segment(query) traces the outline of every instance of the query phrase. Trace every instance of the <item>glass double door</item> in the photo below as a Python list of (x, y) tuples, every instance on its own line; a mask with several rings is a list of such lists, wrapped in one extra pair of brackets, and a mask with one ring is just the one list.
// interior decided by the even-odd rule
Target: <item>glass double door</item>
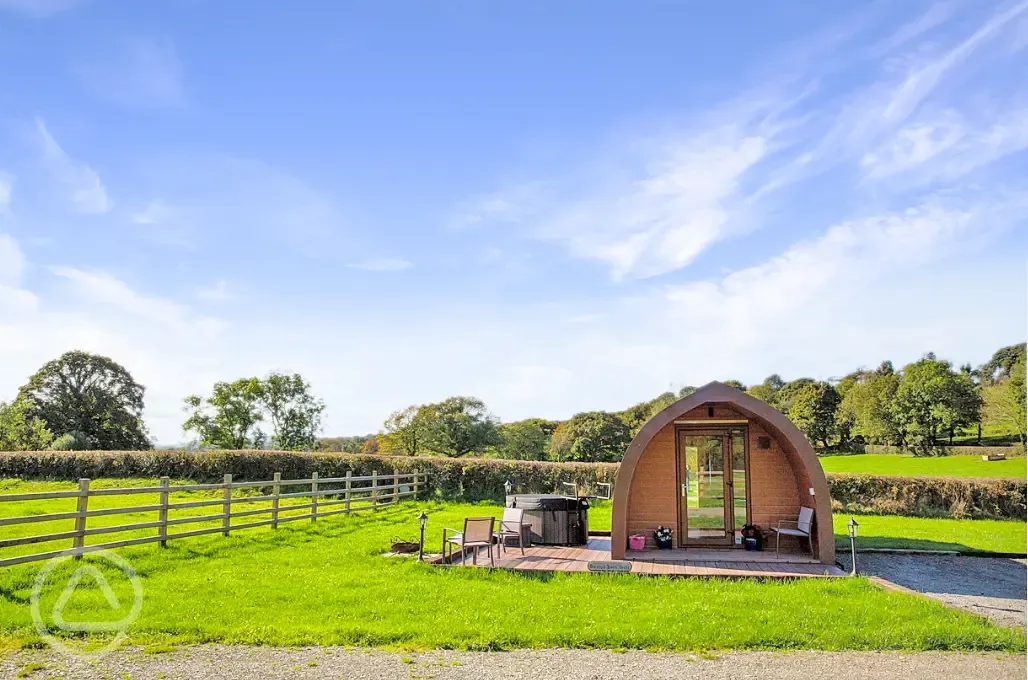
[(680, 546), (715, 545), (722, 546), (736, 544), (740, 529), (747, 523), (747, 478), (746, 431), (743, 427), (725, 430), (678, 430), (679, 522), (678, 542)]

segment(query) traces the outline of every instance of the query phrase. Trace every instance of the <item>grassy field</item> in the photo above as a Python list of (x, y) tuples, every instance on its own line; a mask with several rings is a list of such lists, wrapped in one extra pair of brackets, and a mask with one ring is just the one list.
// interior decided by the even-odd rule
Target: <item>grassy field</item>
[[(426, 566), (408, 559), (381, 557), (393, 536), (406, 538), (417, 535), (416, 514), (423, 509), (429, 513), (429, 547), (436, 548), (443, 526), (458, 526), (464, 516), (500, 512), (497, 506), (430, 503), (407, 503), (375, 512), (288, 524), (275, 531), (266, 528), (174, 541), (164, 550), (152, 544), (118, 550), (140, 573), (144, 592), (143, 612), (130, 631), (133, 641), (146, 645), (211, 641), (287, 645), (323, 643), (427, 648), (504, 649), (550, 646), (692, 650), (705, 649), (936, 649), (1024, 651), (1024, 635), (921, 598), (885, 591), (863, 579), (813, 580), (777, 582), (650, 578), (626, 575), (512, 573)], [(34, 639), (27, 600), (40, 563), (0, 569), (0, 635), (25, 643)], [(118, 619), (124, 612), (112, 612), (99, 590), (84, 581), (64, 610), (66, 621)], [(67, 562), (54, 571), (44, 590), (41, 611), (49, 613), (75, 565)], [(54, 511), (50, 501), (0, 505), (6, 516)], [(130, 600), (128, 583), (89, 555), (83, 563), (95, 563), (107, 575), (125, 608)], [(18, 492), (74, 485), (7, 482), (5, 492)], [(110, 525), (139, 520), (126, 516), (96, 518)], [(39, 532), (17, 524), (4, 534)]]
[(826, 473), (852, 473), (880, 475), (979, 478), (995, 477), (1024, 479), (1028, 473), (1028, 465), (1025, 458), (1014, 458), (1001, 461), (986, 462), (975, 456), (917, 457), (910, 455), (890, 455), (857, 454), (853, 455), (828, 455), (819, 457), (822, 467)]

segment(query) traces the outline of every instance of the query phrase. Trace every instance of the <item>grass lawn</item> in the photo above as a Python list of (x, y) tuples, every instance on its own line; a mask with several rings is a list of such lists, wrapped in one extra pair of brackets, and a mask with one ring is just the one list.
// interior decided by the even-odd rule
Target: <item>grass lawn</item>
[[(1026, 553), (1026, 522), (1013, 520), (925, 518), (875, 515), (853, 515), (859, 525), (857, 548), (893, 548), (935, 550), (953, 550), (961, 552), (971, 552)], [(837, 547), (849, 551), (849, 539), (846, 525), (851, 515), (836, 512), (833, 516)]]
[[(852, 515), (859, 524), (858, 548), (896, 548), (930, 550), (953, 550), (964, 552), (1026, 553), (1026, 522), (1014, 520), (993, 520), (949, 519), (872, 515), (855, 515), (836, 513), (833, 517), (837, 545), (850, 549), (846, 523)], [(590, 507), (589, 523), (591, 531), (610, 530), (612, 505), (608, 502)]]
[(819, 457), (822, 467), (826, 473), (853, 473), (879, 475), (976, 478), (999, 477), (1024, 479), (1028, 473), (1028, 466), (1025, 458), (1015, 458), (999, 461), (986, 462), (975, 456), (917, 457), (910, 455), (890, 455), (857, 454), (853, 455), (828, 455)]
[[(381, 558), (392, 537), (408, 538), (417, 534), (416, 514), (423, 509), (429, 513), (429, 547), (436, 549), (443, 526), (459, 526), (462, 517), (501, 511), (497, 506), (411, 502), (369, 513), (284, 524), (276, 532), (266, 528), (173, 541), (164, 550), (153, 544), (118, 550), (140, 573), (144, 594), (143, 612), (130, 630), (131, 641), (142, 644), (213, 642), (294, 645), (319, 643), (427, 648), (500, 649), (549, 646), (687, 650), (722, 649), (929, 649), (1025, 651), (1024, 633), (998, 627), (981, 618), (917, 597), (885, 591), (862, 578), (781, 582), (651, 578), (628, 575), (522, 573), (435, 567), (403, 558)], [(0, 569), (0, 634), (18, 643), (35, 640), (27, 599), (41, 563)], [(125, 611), (112, 612), (102, 594), (85, 579), (64, 610), (67, 621), (118, 619)], [(77, 565), (68, 560), (53, 572), (44, 590), (40, 611), (51, 612), (62, 588)], [(0, 505), (0, 513), (7, 516), (57, 511), (53, 500)], [(95, 563), (108, 577), (125, 609), (131, 600), (129, 584), (93, 556), (78, 564)], [(2, 486), (6, 493), (75, 486), (68, 483), (26, 483), (7, 481)], [(129, 516), (96, 518), (96, 523), (119, 524), (146, 519)], [(5, 536), (39, 534), (40, 528), (5, 527)], [(125, 505), (125, 500), (102, 496), (102, 501)]]

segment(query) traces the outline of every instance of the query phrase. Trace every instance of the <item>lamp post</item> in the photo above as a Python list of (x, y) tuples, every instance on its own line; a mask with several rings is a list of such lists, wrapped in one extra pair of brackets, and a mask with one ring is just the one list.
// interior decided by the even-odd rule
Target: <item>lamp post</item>
[(513, 488), (513, 485), (509, 479), (504, 482), (505, 495), (510, 496)]
[(855, 546), (855, 541), (859, 524), (851, 517), (847, 525), (851, 546), (851, 561), (852, 565), (851, 576), (856, 576), (858, 573)]
[(419, 550), (418, 561), (423, 561), (424, 549), (424, 539), (426, 526), (428, 517), (426, 513), (423, 511), (419, 514), (418, 518), (420, 529), (420, 533)]

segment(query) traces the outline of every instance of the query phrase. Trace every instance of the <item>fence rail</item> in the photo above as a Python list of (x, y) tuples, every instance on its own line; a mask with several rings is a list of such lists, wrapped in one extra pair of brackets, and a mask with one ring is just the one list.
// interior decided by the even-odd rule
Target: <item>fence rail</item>
[[(316, 472), (308, 479), (282, 479), (278, 472), (271, 481), (234, 482), (228, 473), (220, 483), (171, 485), (168, 477), (161, 477), (159, 486), (91, 489), (89, 479), (80, 479), (78, 490), (13, 494), (0, 494), (0, 503), (62, 499), (76, 499), (76, 509), (72, 511), (0, 518), (0, 527), (67, 520), (74, 520), (74, 529), (46, 534), (0, 539), (0, 549), (70, 539), (73, 547), (0, 559), (0, 568), (67, 555), (78, 557), (90, 552), (155, 542), (166, 548), (167, 541), (216, 533), (228, 536), (233, 531), (266, 526), (277, 528), (280, 523), (302, 520), (314, 522), (319, 518), (382, 507), (398, 503), (401, 498), (416, 498), (426, 484), (428, 472), (381, 475), (374, 471), (370, 476), (352, 476), (348, 471), (345, 477), (320, 478)], [(89, 498), (126, 495), (156, 495), (158, 503), (124, 507), (89, 509)], [(87, 527), (87, 519), (129, 513), (157, 513), (155, 520), (112, 526)], [(85, 537), (156, 528), (156, 534), (86, 546)], [(170, 502), (174, 492), (222, 491), (221, 497), (195, 501)], [(169, 517), (172, 512), (220, 505), (220, 513)], [(219, 526), (169, 533), (168, 528), (220, 520)], [(270, 488), (272, 492), (254, 496), (233, 495), (233, 490)], [(233, 504), (270, 502), (268, 507), (233, 511)], [(270, 514), (270, 518), (233, 524), (231, 520)], [(299, 491), (282, 492), (282, 487), (305, 487)], [(310, 499), (307, 503), (286, 502), (292, 499)], [(302, 510), (310, 512), (282, 515)]]

